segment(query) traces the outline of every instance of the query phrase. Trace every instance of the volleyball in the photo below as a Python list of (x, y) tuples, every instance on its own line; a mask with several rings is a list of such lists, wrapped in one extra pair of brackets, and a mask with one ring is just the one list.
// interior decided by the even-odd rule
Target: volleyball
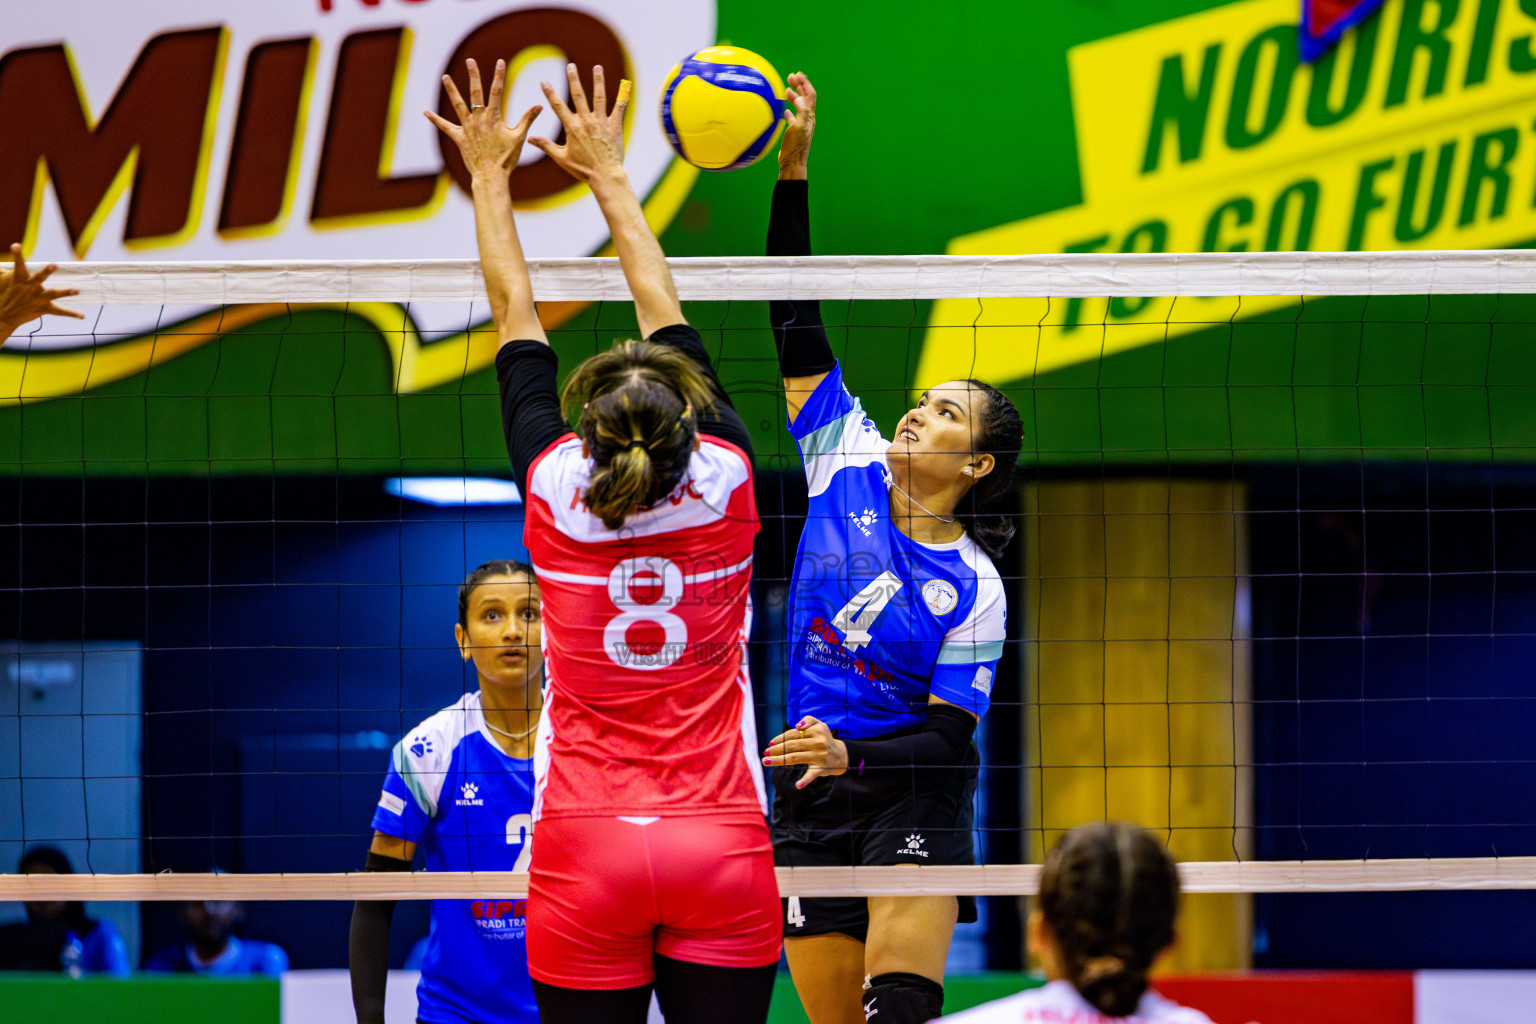
[(668, 75), (661, 93), (660, 112), (663, 130), (673, 149), (686, 161), (702, 169), (719, 171), (739, 169), (755, 162), (774, 144), (784, 124), (782, 115), (784, 87), (782, 79), (768, 61), (752, 51), (732, 46), (715, 46), (697, 51), (682, 60)]

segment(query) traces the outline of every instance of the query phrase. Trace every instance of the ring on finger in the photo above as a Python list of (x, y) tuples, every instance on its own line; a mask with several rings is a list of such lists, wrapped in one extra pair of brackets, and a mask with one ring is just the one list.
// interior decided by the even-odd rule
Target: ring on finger
[(469, 108), (470, 112), (473, 112), (484, 108), (484, 104), (472, 104)]

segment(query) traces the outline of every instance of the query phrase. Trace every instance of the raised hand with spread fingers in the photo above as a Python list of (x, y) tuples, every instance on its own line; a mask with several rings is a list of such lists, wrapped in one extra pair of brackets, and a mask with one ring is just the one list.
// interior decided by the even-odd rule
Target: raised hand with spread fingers
[(51, 289), (43, 287), (48, 279), (57, 269), (57, 264), (49, 264), (34, 275), (27, 270), (20, 244), (12, 244), (9, 249), (14, 263), (11, 268), (0, 268), (0, 346), (4, 343), (18, 327), (44, 315), (55, 315), (83, 319), (82, 312), (58, 306), (56, 301), (79, 294), (77, 288)]
[(609, 110), (603, 67), (592, 68), (593, 95), (589, 103), (575, 64), (567, 65), (567, 74), (570, 102), (566, 104), (548, 81), (541, 83), (550, 106), (561, 120), (566, 135), (563, 146), (537, 136), (528, 140), (571, 175), (591, 188), (607, 223), (634, 302), (641, 335), (648, 337), (665, 326), (685, 323), (668, 265), (623, 167), (623, 123), (631, 89), (629, 81), (621, 79), (613, 109)]
[(501, 344), (520, 339), (548, 341), (536, 313), (528, 271), (515, 224), (509, 182), (529, 129), (542, 108), (536, 105), (527, 110), (516, 125), (507, 125), (501, 113), (505, 80), (505, 61), (498, 60), (488, 96), (484, 96), (478, 67), (473, 59), (466, 61), (470, 94), (468, 105), (451, 77), (444, 74), (442, 83), (460, 123), (455, 125), (432, 111), (424, 111), (426, 117), (456, 143), (471, 175), (481, 266)]
[(604, 70), (600, 65), (593, 68), (593, 94), (589, 103), (575, 65), (571, 64), (566, 68), (571, 104), (566, 104), (548, 81), (540, 83), (551, 107), (560, 119), (565, 130), (565, 144), (559, 146), (547, 138), (535, 137), (528, 140), (578, 181), (590, 183), (594, 177), (622, 171), (624, 146), (623, 126), (632, 83), (621, 79), (612, 112), (608, 110)]

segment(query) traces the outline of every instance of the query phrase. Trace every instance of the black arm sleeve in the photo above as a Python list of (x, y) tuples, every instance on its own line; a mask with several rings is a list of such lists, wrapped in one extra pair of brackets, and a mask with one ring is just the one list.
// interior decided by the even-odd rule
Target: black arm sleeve
[(697, 330), (685, 323), (660, 328), (649, 336), (648, 341), (674, 348), (693, 359), (700, 367), (710, 384), (715, 400), (715, 409), (698, 415), (698, 430), (742, 448), (751, 462), (753, 455), (750, 434), (720, 381)]
[[(390, 940), (390, 929), (395, 901), (356, 901), (349, 936), (349, 968), (354, 1008), (359, 1024), (383, 1024), (385, 1008)], [(369, 852), (365, 871), (406, 871), (410, 869), (410, 862)]]
[(907, 735), (877, 740), (844, 740), (849, 762), (849, 772), (856, 775), (872, 768), (946, 767), (955, 769), (964, 765), (978, 721), (974, 715), (957, 707), (945, 704), (929, 704), (925, 723), (920, 729)]
[(503, 430), (516, 484), (526, 499), (528, 470), (537, 456), (562, 436), (571, 432), (563, 417), (556, 383), (558, 366), (557, 356), (549, 345), (541, 342), (521, 340), (503, 345), (496, 355), (496, 370), (501, 400)]
[[(781, 377), (810, 376), (830, 372), (836, 364), (821, 318), (819, 302), (811, 300), (770, 301), (770, 320), (779, 357)], [(811, 255), (808, 197), (808, 182), (804, 180), (777, 181), (773, 195), (766, 251), (769, 256)]]

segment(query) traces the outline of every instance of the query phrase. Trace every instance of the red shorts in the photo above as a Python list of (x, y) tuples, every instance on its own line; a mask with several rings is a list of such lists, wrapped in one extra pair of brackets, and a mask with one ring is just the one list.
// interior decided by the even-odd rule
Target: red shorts
[(544, 819), (537, 824), (537, 842), (531, 865), (527, 923), (528, 966), (531, 977), (553, 986), (589, 990), (632, 988), (654, 982), (654, 955), (710, 966), (759, 967), (778, 961), (782, 942), (778, 894), (768, 829), (761, 817), (697, 816), (625, 819), (612, 817)]

